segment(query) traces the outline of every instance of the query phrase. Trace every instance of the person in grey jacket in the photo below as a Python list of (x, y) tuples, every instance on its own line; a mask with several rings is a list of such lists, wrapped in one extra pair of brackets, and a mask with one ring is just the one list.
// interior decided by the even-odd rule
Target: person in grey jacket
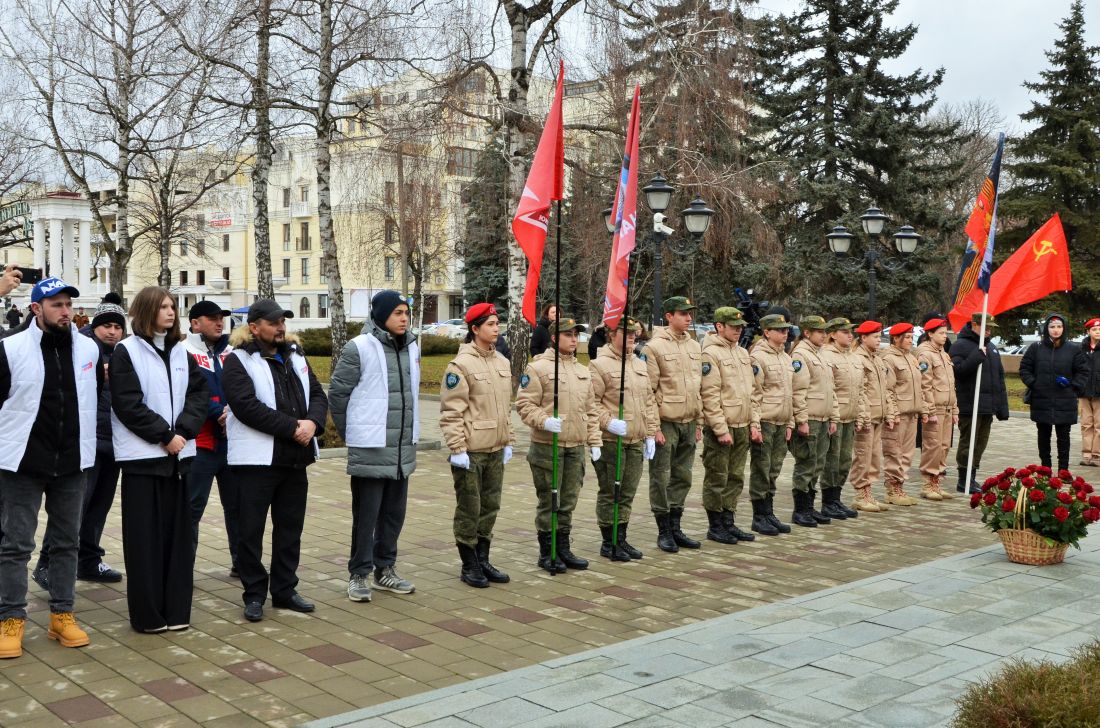
[(405, 518), (409, 477), (416, 467), (416, 444), (419, 434), (418, 400), (420, 355), (415, 335), (409, 331), (410, 308), (398, 292), (387, 289), (372, 298), (370, 320), (365, 323), (364, 332), (347, 343), (331, 376), (329, 399), (335, 427), (348, 446), (348, 473), (351, 477), (352, 505), (352, 529), (348, 592), (350, 601), (369, 602), (372, 596), (368, 575), (373, 571), (373, 588), (400, 594), (413, 593), (415, 586), (396, 574), (397, 544)]

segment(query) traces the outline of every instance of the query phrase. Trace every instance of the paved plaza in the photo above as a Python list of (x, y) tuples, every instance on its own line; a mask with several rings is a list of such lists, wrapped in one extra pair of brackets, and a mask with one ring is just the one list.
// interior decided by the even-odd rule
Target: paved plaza
[[(930, 710), (939, 721), (951, 711), (947, 693), (934, 694), (939, 680), (954, 676), (956, 685), (1004, 655), (969, 640), (1002, 628), (1038, 596), (1028, 591), (1065, 580), (1063, 608), (1100, 590), (1093, 552), (1071, 557), (1065, 566), (1031, 573), (1007, 563), (997, 549), (973, 553), (996, 542), (962, 498), (901, 509), (733, 547), (706, 542), (701, 551), (658, 552), (643, 478), (630, 539), (647, 554), (642, 561), (615, 565), (598, 557), (594, 474), (588, 473), (574, 522), (574, 551), (593, 560), (591, 570), (553, 577), (535, 568), (534, 500), (524, 436), (506, 473), (503, 507), (494, 537), (494, 563), (512, 575), (511, 584), (476, 591), (462, 584), (451, 532), (453, 491), (444, 451), (422, 451), (413, 481), (398, 571), (418, 586), (413, 596), (377, 593), (369, 605), (346, 600), (350, 496), (342, 459), (326, 459), (311, 469), (311, 493), (305, 527), (299, 591), (318, 603), (317, 613), (308, 616), (269, 607), (264, 622), (244, 621), (239, 584), (228, 577), (229, 557), (216, 496), (204, 519), (196, 569), (192, 629), (183, 633), (135, 635), (127, 620), (124, 586), (78, 583), (77, 615), (93, 640), (87, 649), (63, 649), (44, 635), (48, 613), (44, 593), (33, 585), (24, 657), (0, 662), (0, 725), (175, 726), (296, 725), (323, 718), (348, 723), (365, 707), (388, 717), (364, 725), (515, 725), (533, 719), (540, 725), (572, 725), (581, 711), (586, 726), (617, 725), (641, 718), (653, 725), (722, 725), (742, 719), (794, 725), (842, 724), (855, 711), (890, 710), (911, 702), (922, 720)], [(1034, 461), (1034, 425), (1015, 418), (996, 424), (984, 472)], [(698, 499), (703, 467), (697, 461), (684, 530), (701, 538), (706, 520)], [(122, 567), (118, 502), (103, 537), (109, 563)], [(423, 401), (424, 440), (439, 440), (435, 401)], [(784, 519), (791, 511), (789, 458), (775, 507)], [(848, 680), (834, 701), (822, 699), (823, 689)], [(789, 669), (807, 681), (793, 688), (783, 677)], [(491, 712), (466, 714), (480, 702), (495, 702)], [(738, 523), (749, 525), (746, 499)], [(564, 691), (552, 683), (560, 678), (571, 682)], [(979, 585), (987, 571), (996, 584)]]

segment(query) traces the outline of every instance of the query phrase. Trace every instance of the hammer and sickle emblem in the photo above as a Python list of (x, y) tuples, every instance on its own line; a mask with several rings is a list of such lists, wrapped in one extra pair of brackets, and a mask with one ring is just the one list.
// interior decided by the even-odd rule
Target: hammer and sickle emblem
[(1033, 242), (1032, 251), (1035, 257), (1035, 262), (1039, 261), (1041, 257), (1047, 254), (1053, 254), (1057, 255), (1057, 251), (1051, 241), (1043, 239), (1034, 243)]

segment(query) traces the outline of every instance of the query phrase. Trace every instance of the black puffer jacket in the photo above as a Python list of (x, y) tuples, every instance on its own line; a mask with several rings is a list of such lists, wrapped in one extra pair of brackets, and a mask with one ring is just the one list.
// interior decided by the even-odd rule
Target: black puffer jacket
[(109, 367), (115, 346), (106, 344), (95, 337), (90, 325), (80, 329), (80, 333), (90, 338), (98, 344), (100, 352), (100, 368), (107, 367), (107, 375), (103, 380), (98, 392), (97, 417), (97, 456), (105, 457), (113, 459), (113, 449), (111, 415), (111, 394), (109, 380), (110, 371)]
[(998, 349), (987, 338), (985, 355), (981, 351), (978, 332), (968, 323), (960, 332), (950, 352), (954, 370), (957, 399), (960, 417), (971, 417), (973, 413), (975, 385), (978, 366), (982, 364), (978, 411), (979, 415), (994, 416), (1001, 421), (1009, 418), (1009, 409), (1004, 370)]
[(1100, 397), (1100, 347), (1094, 348), (1091, 344), (1091, 340), (1087, 338), (1081, 345), (1081, 350), (1085, 360), (1087, 373), (1084, 387), (1079, 393), (1079, 397), (1086, 398), (1095, 398)]
[[(1076, 424), (1078, 412), (1077, 394), (1085, 388), (1088, 374), (1088, 363), (1078, 344), (1068, 341), (1068, 330), (1064, 332), (1056, 347), (1048, 333), (1047, 322), (1053, 318), (1065, 322), (1065, 317), (1059, 314), (1052, 314), (1044, 323), (1041, 341), (1030, 345), (1023, 357), (1020, 367), (1020, 378), (1030, 391), (1031, 420), (1037, 423), (1057, 425)], [(1065, 384), (1058, 384), (1058, 378), (1064, 378)]]
[(530, 343), (530, 350), (532, 358), (544, 352), (550, 345), (551, 341), (548, 328), (551, 322), (548, 318), (542, 318), (534, 328), (532, 332)]

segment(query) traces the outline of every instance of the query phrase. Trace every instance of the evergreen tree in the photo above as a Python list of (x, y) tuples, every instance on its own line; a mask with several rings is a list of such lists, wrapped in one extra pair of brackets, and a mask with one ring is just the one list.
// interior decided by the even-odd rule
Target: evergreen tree
[(771, 211), (783, 247), (782, 268), (775, 277), (780, 289), (768, 292), (796, 310), (860, 318), (866, 310), (867, 273), (842, 273), (829, 252), (824, 237), (832, 226), (843, 222), (862, 239), (852, 249), (860, 257), (865, 243), (857, 218), (873, 203), (893, 217), (893, 226), (912, 224), (925, 238), (903, 271), (879, 276), (878, 299), (879, 316), (890, 319), (909, 318), (930, 307), (943, 307), (951, 293), (942, 291), (936, 270), (947, 256), (947, 236), (963, 227), (963, 218), (945, 209), (935, 192), (958, 181), (961, 166), (948, 151), (962, 141), (956, 124), (928, 117), (944, 70), (892, 75), (883, 70), (884, 63), (902, 56), (918, 30), (913, 24), (898, 29), (887, 27), (887, 18), (896, 8), (899, 0), (805, 0), (798, 11), (765, 19), (757, 34), (759, 53), (756, 93), (759, 111), (754, 117), (757, 161), (783, 165), (784, 194)]
[(1051, 67), (1040, 74), (1041, 81), (1024, 83), (1025, 87), (1041, 96), (1021, 118), (1034, 126), (1012, 145), (1008, 170), (1013, 186), (1002, 195), (998, 215), (1010, 229), (998, 239), (1006, 256), (1056, 212), (1060, 214), (1073, 263), (1074, 295), (1062, 295), (1010, 314), (1013, 318), (1026, 317), (1034, 319), (1052, 309), (1060, 309), (1080, 324), (1100, 310), (1100, 201), (1100, 82), (1099, 47), (1086, 45), (1083, 0), (1074, 1), (1069, 16), (1059, 24), (1063, 35), (1046, 54)]
[(464, 273), (464, 297), (467, 305), (477, 302), (492, 302), (502, 314), (508, 310), (508, 248), (511, 232), (509, 211), (507, 210), (508, 168), (501, 139), (494, 135), (479, 156), (474, 169), (474, 178), (464, 194), (468, 195), (464, 237), (460, 247)]

